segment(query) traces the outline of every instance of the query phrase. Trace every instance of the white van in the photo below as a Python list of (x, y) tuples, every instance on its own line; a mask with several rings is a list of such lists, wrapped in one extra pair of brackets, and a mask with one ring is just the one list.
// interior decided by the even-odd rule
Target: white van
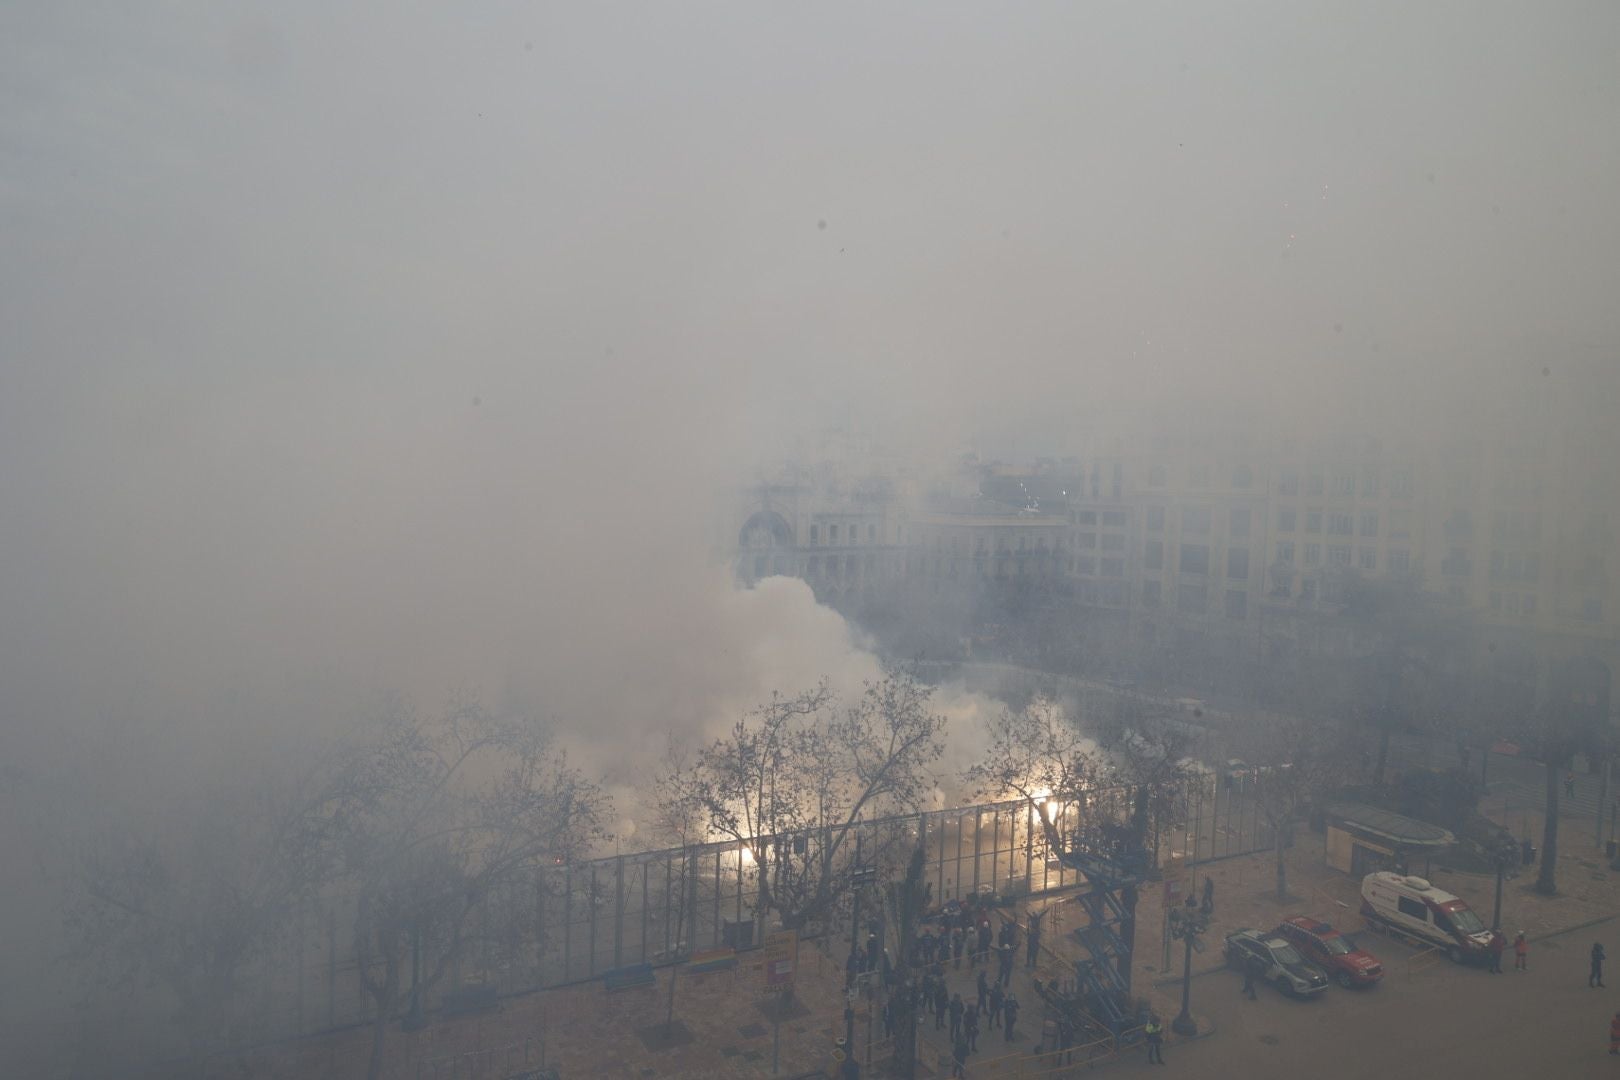
[(1377, 871), (1363, 878), (1361, 913), (1371, 928), (1392, 931), (1442, 949), (1451, 960), (1460, 963), (1483, 956), (1489, 951), (1494, 935), (1463, 900), (1434, 886), (1422, 877), (1405, 876), (1389, 871)]

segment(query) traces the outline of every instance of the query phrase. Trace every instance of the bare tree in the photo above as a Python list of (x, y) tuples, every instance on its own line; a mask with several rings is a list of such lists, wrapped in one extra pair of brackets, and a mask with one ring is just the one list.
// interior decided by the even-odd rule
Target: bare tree
[(1529, 723), (1521, 724), (1513, 738), (1533, 757), (1544, 763), (1545, 798), (1542, 849), (1535, 890), (1549, 896), (1557, 893), (1556, 877), (1560, 810), (1560, 774), (1571, 768), (1575, 754), (1582, 753), (1597, 759), (1612, 751), (1614, 737), (1606, 717), (1607, 673), (1602, 671), (1595, 679), (1585, 669), (1589, 666), (1576, 661), (1557, 674), (1548, 701), (1534, 711)]
[(1237, 745), (1254, 770), (1252, 779), (1257, 806), (1273, 832), (1275, 849), (1276, 896), (1280, 903), (1287, 900), (1286, 851), (1291, 842), (1294, 824), (1306, 807), (1343, 780), (1343, 769), (1340, 762), (1345, 750), (1342, 731), (1334, 725), (1296, 717), (1267, 714), (1248, 717), (1240, 721), (1235, 732)]
[(826, 684), (787, 699), (777, 696), (736, 723), (731, 733), (700, 752), (690, 773), (688, 796), (703, 806), (709, 830), (745, 846), (754, 859), (758, 884), (757, 911), (775, 911), (788, 928), (825, 914), (844, 890), (849, 864), (846, 848), (854, 826), (868, 813), (914, 810), (933, 786), (929, 767), (941, 754), (945, 718), (928, 711), (932, 690), (906, 671), (888, 670), (880, 681), (868, 684), (859, 700), (840, 710)]
[(1133, 828), (1142, 847), (1151, 853), (1154, 865), (1158, 866), (1160, 842), (1167, 823), (1184, 810), (1187, 786), (1198, 774), (1188, 756), (1195, 738), (1185, 724), (1173, 718), (1152, 713), (1135, 700), (1120, 698), (1098, 733), (1101, 746), (1111, 755), (1117, 767), (1117, 777), (1131, 788)]
[(1356, 641), (1350, 692), (1353, 712), (1377, 732), (1378, 746), (1372, 782), (1384, 784), (1392, 733), (1403, 729), (1454, 737), (1464, 719), (1460, 707), (1468, 680), (1467, 662), (1474, 629), (1463, 611), (1422, 590), (1417, 581), (1407, 578), (1365, 578), (1352, 572), (1343, 582), (1343, 617), (1353, 621)]
[(380, 1075), (387, 1026), (404, 1000), (406, 961), (413, 959), (410, 991), (414, 1005), (463, 957), (469, 917), (500, 885), (530, 878), (536, 867), (581, 855), (600, 835), (607, 799), (554, 749), (545, 731), (529, 722), (500, 720), (476, 704), (462, 704), (441, 718), (425, 719), (403, 709), (390, 716), (372, 739), (355, 748), (337, 767), (323, 799), (304, 816), (305, 829), (331, 861), (335, 885), (355, 896), (354, 938), (359, 978), (373, 1002), (373, 1038), (368, 1077)]
[(1108, 766), (1093, 741), (1081, 734), (1078, 727), (1062, 708), (1047, 699), (1037, 699), (1022, 709), (1007, 709), (987, 722), (989, 745), (978, 762), (965, 771), (964, 778), (982, 799), (1012, 796), (1027, 801), (1040, 821), (1051, 854), (1060, 857), (1068, 851), (1071, 837), (1062, 824), (1070, 811), (1085, 805), (1108, 778)]
[(259, 785), (206, 791), (195, 804), (179, 808), (170, 823), (135, 836), (123, 831), (108, 832), (80, 862), (69, 885), (64, 914), (75, 957), (94, 977), (93, 993), (158, 990), (174, 1006), (178, 1028), (193, 1051), (232, 1038), (241, 1017), (241, 995), (254, 964), (264, 959), (293, 931), (299, 906), (318, 888), (320, 873), (300, 841), (299, 829), (306, 793), (297, 781), (266, 780)]
[(674, 927), (673, 941), (676, 964), (670, 968), (666, 1004), (665, 1032), (673, 1030), (676, 985), (681, 961), (690, 959), (692, 944), (690, 923), (696, 906), (697, 868), (697, 850), (708, 838), (707, 814), (694, 773), (694, 758), (687, 745), (673, 738), (668, 741), (661, 766), (651, 780), (652, 799), (646, 805), (645, 833), (657, 841), (681, 850), (666, 883), (665, 917)]

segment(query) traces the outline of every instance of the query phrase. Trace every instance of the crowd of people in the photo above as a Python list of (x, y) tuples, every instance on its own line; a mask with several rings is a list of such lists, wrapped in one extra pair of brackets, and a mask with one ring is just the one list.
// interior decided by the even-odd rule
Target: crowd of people
[[(1000, 1029), (1003, 1043), (1017, 1040), (1021, 1003), (1010, 985), (1022, 943), (1026, 965), (1033, 968), (1040, 953), (1041, 915), (1032, 913), (1026, 930), (1007, 920), (996, 931), (989, 906), (953, 902), (927, 917), (909, 945), (903, 978), (874, 926), (869, 933), (863, 948), (852, 949), (846, 968), (846, 990), (852, 989), (860, 975), (870, 975), (882, 999), (880, 1011), (884, 1039), (892, 1038), (901, 1016), (911, 1015), (919, 1025), (932, 1019), (933, 1029), (946, 1032), (953, 1049), (954, 1075), (963, 1076), (968, 1056), (978, 1052), (980, 1033)], [(974, 978), (969, 989), (952, 991), (948, 972), (960, 972), (965, 961)]]

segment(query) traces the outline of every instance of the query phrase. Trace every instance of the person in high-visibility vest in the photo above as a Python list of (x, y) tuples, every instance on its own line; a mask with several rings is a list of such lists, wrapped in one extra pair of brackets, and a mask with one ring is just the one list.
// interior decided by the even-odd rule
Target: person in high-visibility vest
[(1148, 1063), (1165, 1064), (1162, 1054), (1162, 1027), (1156, 1014), (1150, 1016), (1144, 1029), (1148, 1048)]

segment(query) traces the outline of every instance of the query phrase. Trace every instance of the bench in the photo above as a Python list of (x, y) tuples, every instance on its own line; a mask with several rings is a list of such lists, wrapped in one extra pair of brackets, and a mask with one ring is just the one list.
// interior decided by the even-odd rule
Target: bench
[(691, 957), (685, 969), (687, 974), (700, 974), (734, 969), (738, 962), (736, 950), (732, 948), (715, 948), (694, 953)]
[(604, 985), (608, 993), (615, 993), (622, 990), (652, 986), (657, 982), (651, 963), (641, 963), (610, 970), (604, 973)]

